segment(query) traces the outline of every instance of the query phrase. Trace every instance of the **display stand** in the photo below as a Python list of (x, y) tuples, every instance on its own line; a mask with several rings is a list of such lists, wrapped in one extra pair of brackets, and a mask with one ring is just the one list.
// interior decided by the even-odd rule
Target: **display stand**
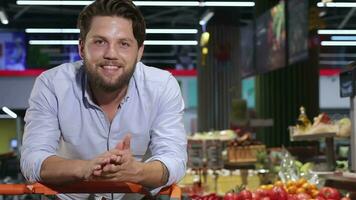
[(328, 170), (333, 171), (335, 168), (336, 158), (335, 160), (334, 142), (334, 138), (336, 135), (336, 133), (334, 132), (325, 133), (307, 134), (294, 135), (293, 132), (294, 131), (291, 131), (290, 138), (291, 141), (317, 141), (315, 140), (325, 139), (326, 149), (326, 158), (327, 162)]

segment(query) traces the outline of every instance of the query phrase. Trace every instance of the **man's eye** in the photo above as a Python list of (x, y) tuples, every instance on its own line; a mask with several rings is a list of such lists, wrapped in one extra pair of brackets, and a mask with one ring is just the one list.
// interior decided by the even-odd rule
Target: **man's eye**
[(98, 45), (103, 45), (105, 42), (102, 40), (95, 40), (94, 43)]
[(123, 42), (120, 44), (124, 47), (129, 47), (131, 45), (127, 42)]

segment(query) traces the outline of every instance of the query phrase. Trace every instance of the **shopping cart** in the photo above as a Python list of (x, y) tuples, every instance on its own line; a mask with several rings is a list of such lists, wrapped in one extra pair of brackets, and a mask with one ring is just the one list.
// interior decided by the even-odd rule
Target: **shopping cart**
[(49, 195), (53, 195), (67, 193), (137, 193), (145, 195), (145, 199), (156, 199), (160, 196), (164, 196), (164, 199), (177, 200), (181, 200), (182, 193), (180, 188), (176, 185), (172, 185), (168, 187), (161, 189), (157, 196), (152, 196), (149, 191), (142, 186), (138, 184), (123, 182), (96, 181), (95, 181), (85, 181), (80, 183), (68, 184), (63, 186), (59, 186), (45, 185), (40, 183), (28, 184), (0, 184), (0, 195), (24, 195), (28, 194)]

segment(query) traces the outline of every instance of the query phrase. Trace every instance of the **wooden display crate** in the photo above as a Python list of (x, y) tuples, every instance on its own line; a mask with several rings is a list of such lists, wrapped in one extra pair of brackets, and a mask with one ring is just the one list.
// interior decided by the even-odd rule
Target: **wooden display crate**
[(262, 151), (266, 149), (265, 145), (250, 145), (248, 146), (229, 146), (228, 149), (228, 162), (231, 163), (240, 163), (251, 162), (255, 162), (257, 161), (257, 157), (256, 156), (259, 151)]

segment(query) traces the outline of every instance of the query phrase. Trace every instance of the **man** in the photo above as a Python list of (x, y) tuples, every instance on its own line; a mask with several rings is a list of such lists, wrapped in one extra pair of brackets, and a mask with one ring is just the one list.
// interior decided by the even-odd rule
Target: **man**
[[(178, 83), (169, 72), (146, 66), (140, 62), (144, 48), (143, 43), (145, 35), (145, 22), (139, 10), (128, 0), (97, 0), (83, 10), (79, 15), (78, 24), (80, 30), (79, 51), (83, 62), (67, 63), (46, 71), (37, 78), (29, 100), (29, 107), (26, 113), (25, 120), (26, 124), (21, 153), (21, 168), (24, 175), (29, 181), (39, 181), (50, 184), (64, 184), (78, 181), (95, 180), (124, 181), (138, 183), (148, 188), (157, 190), (161, 187), (175, 183), (184, 176), (187, 157), (186, 152), (186, 137), (182, 121), (184, 106)], [(63, 199), (87, 199), (89, 195), (70, 194), (59, 196)], [(120, 199), (124, 194), (108, 194), (107, 198)], [(142, 160), (147, 151), (152, 154), (146, 161)]]

